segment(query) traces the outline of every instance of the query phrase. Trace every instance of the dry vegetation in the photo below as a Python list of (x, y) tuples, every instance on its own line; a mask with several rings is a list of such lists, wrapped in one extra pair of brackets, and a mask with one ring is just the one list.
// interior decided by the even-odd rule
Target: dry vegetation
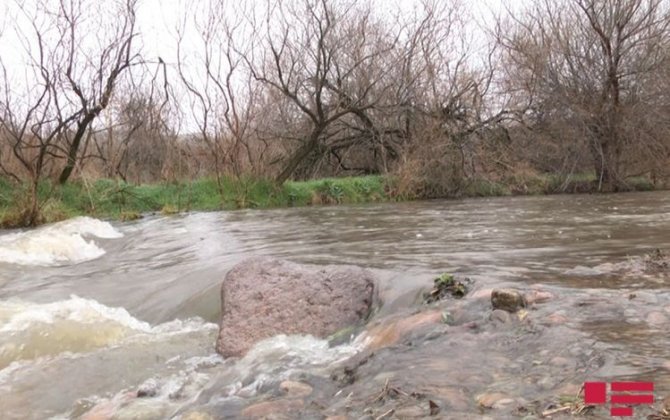
[(64, 184), (75, 182), (89, 192), (98, 179), (113, 179), (125, 185), (153, 183), (177, 185), (205, 178), (214, 180), (221, 203), (232, 192), (242, 198), (256, 179), (272, 180), (278, 188), (289, 180), (378, 174), (386, 177), (386, 197), (421, 198), (484, 194), (568, 191), (616, 191), (637, 188), (641, 176), (661, 186), (666, 182), (670, 140), (670, 3), (666, 0), (536, 0), (521, 12), (501, 13), (487, 33), (487, 43), (474, 42), (472, 16), (467, 3), (421, 0), (412, 13), (383, 13), (365, 0), (304, 0), (229, 3), (222, 0), (201, 0), (196, 13), (186, 14), (176, 30), (174, 62), (146, 55), (137, 21), (138, 0), (111, 0), (103, 4), (87, 0), (16, 0), (12, 8), (18, 19), (0, 28), (0, 44), (16, 38), (25, 62), (25, 79), (12, 78), (13, 59), (0, 51), (0, 174), (15, 191), (13, 225), (33, 225), (43, 220), (43, 208)]

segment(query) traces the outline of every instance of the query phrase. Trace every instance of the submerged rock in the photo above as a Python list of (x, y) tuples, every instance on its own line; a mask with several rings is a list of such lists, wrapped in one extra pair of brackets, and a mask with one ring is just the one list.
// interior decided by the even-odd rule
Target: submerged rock
[(500, 309), (508, 312), (513, 313), (527, 306), (526, 300), (522, 294), (515, 290), (511, 289), (494, 289), (491, 294), (491, 302), (494, 309)]
[(245, 261), (237, 265), (226, 275), (221, 288), (222, 313), (216, 350), (225, 357), (244, 355), (257, 341), (280, 334), (309, 334), (321, 338), (326, 337), (344, 328), (358, 324), (367, 318), (371, 312), (375, 294), (375, 287), (372, 273), (357, 267), (347, 266), (329, 266), (319, 267), (303, 265), (267, 257), (257, 257)]
[(313, 389), (310, 385), (300, 382), (287, 380), (280, 383), (280, 388), (287, 396), (292, 397), (304, 397), (308, 396), (312, 393)]
[(476, 397), (477, 403), (480, 406), (484, 408), (497, 408), (498, 406), (505, 405), (510, 402), (514, 402), (507, 395), (502, 393), (497, 392), (488, 393), (482, 394)]
[(471, 294), (469, 296), (470, 298), (480, 300), (478, 299), (486, 300), (490, 300), (493, 289), (487, 288), (486, 289), (482, 289), (475, 291)]
[(304, 407), (304, 401), (297, 399), (291, 399), (287, 400), (276, 400), (257, 403), (246, 408), (241, 412), (241, 416), (247, 418), (280, 419), (288, 419), (295, 418), (296, 412)]
[(507, 323), (511, 321), (510, 316), (508, 312), (500, 309), (496, 309), (491, 312), (490, 318), (492, 321), (496, 321), (502, 323)]
[(562, 311), (561, 311), (550, 314), (546, 317), (543, 323), (545, 324), (552, 325), (559, 325), (564, 324), (569, 321), (568, 320), (568, 319)]
[(539, 304), (547, 302), (554, 298), (553, 294), (549, 292), (540, 290), (533, 290), (527, 293), (523, 296), (527, 305)]
[(418, 313), (407, 317), (393, 317), (384, 320), (378, 324), (370, 327), (362, 336), (366, 343), (368, 349), (375, 350), (394, 345), (409, 334), (427, 326), (439, 324), (443, 319), (443, 313), (438, 310), (432, 310)]

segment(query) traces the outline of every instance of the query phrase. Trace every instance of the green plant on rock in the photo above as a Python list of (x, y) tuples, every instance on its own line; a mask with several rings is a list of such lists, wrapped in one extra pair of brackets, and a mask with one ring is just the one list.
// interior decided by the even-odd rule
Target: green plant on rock
[(454, 276), (451, 274), (447, 273), (443, 273), (433, 281), (437, 287), (447, 287), (453, 284), (454, 284), (455, 280)]
[(444, 273), (434, 279), (434, 287), (428, 292), (424, 293), (424, 303), (432, 303), (443, 299), (448, 296), (450, 296), (458, 299), (463, 297), (467, 294), (469, 289), (466, 283), (470, 283), (470, 278), (465, 278), (463, 282), (459, 281), (451, 274), (447, 273)]

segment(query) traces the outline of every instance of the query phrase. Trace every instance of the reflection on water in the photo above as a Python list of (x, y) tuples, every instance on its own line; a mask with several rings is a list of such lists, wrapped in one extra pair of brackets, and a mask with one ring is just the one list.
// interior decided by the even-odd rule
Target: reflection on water
[[(362, 395), (392, 377), (408, 389), (413, 387), (449, 399), (458, 412), (471, 413), (479, 393), (494, 391), (511, 395), (531, 394), (540, 401), (567, 383), (578, 383), (587, 378), (642, 378), (656, 381), (660, 390), (670, 391), (670, 339), (667, 335), (670, 304), (667, 279), (661, 276), (626, 277), (593, 269), (606, 263), (617, 263), (660, 247), (670, 249), (670, 194), (658, 192), (630, 194), (503, 198), (197, 214), (166, 218), (152, 218), (112, 227), (91, 220), (24, 233), (16, 232), (0, 237), (0, 370), (0, 408), (9, 413), (28, 407), (34, 418), (69, 412), (83, 412), (104, 400), (113, 406), (113, 396), (155, 376), (164, 385), (184, 371), (183, 397), (171, 398), (166, 392), (161, 416), (190, 407), (208, 407), (222, 413), (247, 405), (245, 398), (263, 399), (278, 379), (298, 373), (320, 377), (315, 394), (330, 400), (339, 387), (310, 364), (283, 368), (264, 363), (262, 355), (252, 361), (244, 375), (235, 362), (192, 368), (185, 364), (189, 358), (212, 356), (215, 331), (211, 323), (218, 319), (220, 282), (228, 269), (243, 258), (260, 253), (308, 263), (347, 263), (375, 269), (387, 304), (378, 316), (401, 315), (412, 310), (418, 290), (436, 273), (448, 271), (469, 275), (479, 290), (506, 284), (526, 288), (539, 283), (558, 297), (530, 312), (534, 327), (517, 324), (501, 329), (490, 325), (487, 301), (466, 301), (459, 309), (463, 322), (478, 322), (476, 330), (430, 330), (415, 339), (416, 346), (385, 348), (363, 368), (358, 386)], [(226, 398), (217, 389), (241, 382)], [(544, 320), (566, 318), (561, 326), (549, 326)], [(56, 380), (64, 386), (61, 394), (49, 389)], [(402, 376), (410, 367), (418, 374)]]

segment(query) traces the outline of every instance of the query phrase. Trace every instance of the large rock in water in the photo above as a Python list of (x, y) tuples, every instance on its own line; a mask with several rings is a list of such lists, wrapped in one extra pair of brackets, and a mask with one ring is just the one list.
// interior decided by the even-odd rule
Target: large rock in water
[(221, 290), (222, 311), (219, 335), (217, 341), (217, 351), (225, 357), (244, 355), (258, 341), (280, 334), (308, 334), (318, 337), (326, 337), (342, 329), (359, 323), (369, 316), (374, 299), (375, 289), (372, 273), (360, 268), (351, 266), (308, 266), (266, 257), (258, 257), (246, 260), (232, 268), (224, 279)]

